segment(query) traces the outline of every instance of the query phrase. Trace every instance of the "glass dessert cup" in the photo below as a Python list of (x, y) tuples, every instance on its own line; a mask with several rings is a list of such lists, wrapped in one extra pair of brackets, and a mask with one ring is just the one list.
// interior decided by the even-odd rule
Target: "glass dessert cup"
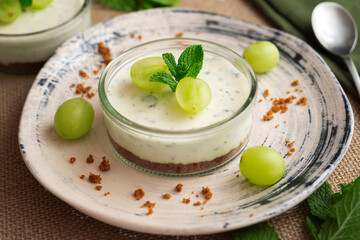
[[(91, 14), (90, 10), (91, 4), (91, 0), (84, 0), (81, 7), (74, 16), (69, 19), (60, 22), (55, 26), (38, 31), (28, 31), (25, 33), (2, 33), (0, 30), (0, 72), (20, 74), (32, 74), (38, 72), (46, 61), (64, 41), (81, 31), (87, 28), (91, 25)], [(61, 13), (57, 12), (56, 16), (50, 16), (55, 18), (61, 15)], [(45, 10), (39, 10), (38, 12), (40, 13)]]
[[(142, 171), (159, 175), (172, 176), (192, 176), (212, 171), (224, 165), (237, 157), (246, 144), (249, 138), (252, 124), (252, 118), (257, 92), (257, 80), (253, 71), (244, 59), (230, 49), (212, 42), (196, 39), (176, 38), (178, 39), (163, 39), (142, 44), (128, 50), (112, 61), (101, 75), (99, 85), (99, 97), (104, 116), (105, 127), (112, 147), (119, 158), (128, 164)], [(157, 106), (162, 106), (161, 99), (161, 94), (157, 95), (152, 91), (140, 100), (144, 102), (150, 95), (152, 100), (156, 101), (160, 98), (159, 102), (150, 102), (146, 109), (141, 109), (142, 103), (120, 100), (121, 104), (133, 105), (137, 112), (132, 117), (130, 113), (133, 109), (127, 110), (119, 106), (116, 101), (117, 95), (123, 95), (122, 90), (115, 85), (118, 79), (126, 79), (124, 93), (132, 96), (131, 89), (138, 91), (142, 94), (145, 90), (136, 90), (137, 86), (130, 79), (130, 67), (136, 61), (149, 56), (161, 56), (161, 53), (181, 51), (191, 45), (202, 45), (204, 52), (204, 63), (199, 78), (208, 78), (210, 87), (212, 83), (228, 85), (221, 76), (228, 70), (231, 81), (240, 82), (235, 86), (228, 86), (239, 96), (232, 96), (232, 91), (222, 90), (220, 86), (211, 88), (213, 97), (208, 107), (200, 113), (192, 114), (187, 113), (179, 108), (175, 102), (167, 98), (166, 103), (170, 102), (165, 114), (160, 115), (159, 119), (148, 121), (152, 124), (140, 120), (144, 111), (157, 111)], [(232, 102), (233, 110), (228, 110), (229, 104), (217, 103), (220, 95), (233, 100), (237, 97), (242, 100)], [(195, 122), (210, 118), (210, 116), (217, 116), (213, 121), (200, 125)], [(180, 124), (170, 127), (171, 121), (176, 118)], [(187, 123), (195, 127), (181, 127)], [(151, 114), (146, 113), (144, 119), (148, 119)], [(177, 117), (170, 116), (173, 112)], [(216, 71), (222, 73), (217, 75)], [(176, 94), (172, 93), (174, 99)], [(184, 116), (184, 120), (180, 119)]]

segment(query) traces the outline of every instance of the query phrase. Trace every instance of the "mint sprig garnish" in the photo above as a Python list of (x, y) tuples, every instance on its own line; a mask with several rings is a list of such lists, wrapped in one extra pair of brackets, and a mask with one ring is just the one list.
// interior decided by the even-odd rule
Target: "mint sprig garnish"
[(162, 56), (172, 75), (172, 76), (165, 71), (159, 72), (151, 76), (149, 82), (161, 82), (169, 85), (172, 91), (175, 92), (178, 82), (182, 79), (186, 77), (191, 77), (196, 78), (202, 68), (204, 55), (203, 49), (201, 45), (192, 45), (184, 50), (181, 54), (179, 58), (177, 64), (173, 53), (164, 53)]
[(159, 7), (169, 7), (174, 6), (179, 4), (179, 0), (104, 0), (104, 1), (108, 6), (117, 10), (127, 12), (140, 10), (145, 9), (149, 9)]
[(20, 0), (21, 7), (24, 9), (26, 7), (28, 7), (32, 5), (32, 0)]

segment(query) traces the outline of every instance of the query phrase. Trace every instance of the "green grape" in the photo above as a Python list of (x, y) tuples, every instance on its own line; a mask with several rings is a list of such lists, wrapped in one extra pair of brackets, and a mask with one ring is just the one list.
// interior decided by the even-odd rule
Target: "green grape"
[(279, 51), (277, 47), (272, 43), (268, 41), (259, 41), (250, 45), (244, 50), (243, 55), (244, 58), (250, 65), (256, 73), (263, 73), (268, 71), (272, 69), (277, 63), (279, 59)]
[(251, 182), (258, 185), (270, 185), (275, 183), (282, 178), (285, 170), (285, 163), (283, 158), (280, 153), (275, 150), (268, 147), (262, 146), (256, 146), (248, 148), (244, 151), (241, 157), (239, 167), (240, 167), (240, 171), (244, 177), (248, 179)]
[(74, 139), (79, 138), (86, 134), (90, 129), (94, 119), (94, 111), (92, 106), (89, 102), (82, 98), (74, 98), (66, 101), (62, 104), (60, 106), (57, 110), (55, 114), (54, 121), (54, 126), (57, 133), (62, 137), (66, 139)]
[(53, 0), (33, 0), (32, 3), (33, 4), (29, 7), (32, 9), (38, 10), (46, 8), (52, 1)]
[(7, 24), (11, 23), (17, 19), (21, 13), (21, 5), (19, 1), (15, 0), (0, 0), (0, 22)]
[(196, 113), (201, 111), (207, 107), (211, 100), (211, 91), (209, 86), (203, 79), (188, 77), (184, 77), (186, 78), (181, 79), (178, 84), (176, 88), (176, 97), (177, 101), (181, 108), (187, 111), (192, 113)]
[(136, 85), (142, 88), (149, 90), (153, 90), (162, 88), (167, 86), (166, 84), (158, 82), (150, 82), (149, 80), (151, 76), (158, 72), (164, 71), (170, 74), (171, 76), (171, 74), (167, 66), (162, 57), (149, 57), (140, 60), (134, 63), (131, 68), (130, 73), (131, 78)]

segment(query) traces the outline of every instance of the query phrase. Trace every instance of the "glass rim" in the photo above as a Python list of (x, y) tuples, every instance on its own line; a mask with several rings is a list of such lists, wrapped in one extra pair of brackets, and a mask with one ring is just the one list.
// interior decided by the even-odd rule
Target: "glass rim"
[(90, 6), (90, 2), (93, 0), (84, 0), (84, 2), (82, 6), (73, 17), (62, 23), (53, 27), (38, 31), (34, 32), (26, 33), (12, 34), (8, 34), (0, 33), (0, 39), (3, 38), (11, 38), (11, 37), (15, 38), (28, 37), (35, 36), (47, 33), (48, 32), (52, 32), (50, 31), (56, 30), (76, 20), (79, 16), (83, 14), (86, 9)]
[[(119, 122), (123, 126), (129, 129), (155, 134), (170, 135), (185, 135), (192, 134), (207, 133), (233, 120), (247, 109), (255, 99), (257, 91), (258, 84), (256, 76), (249, 64), (237, 53), (229, 48), (214, 42), (193, 38), (162, 38), (164, 39), (155, 40), (140, 44), (130, 48), (114, 59), (106, 66), (99, 79), (98, 89), (100, 104), (105, 114), (117, 120), (117, 126)], [(105, 80), (109, 71), (116, 67), (119, 62), (128, 54), (136, 50), (148, 45), (164, 42), (171, 42), (180, 41), (184, 42), (188, 41), (195, 42), (192, 44), (200, 44), (202, 43), (211, 45), (224, 51), (226, 51), (236, 56), (241, 61), (240, 63), (244, 66), (250, 77), (250, 92), (246, 100), (235, 113), (215, 123), (194, 129), (176, 130), (169, 130), (150, 127), (139, 124), (127, 118), (118, 112), (116, 110), (112, 105), (107, 97), (105, 89)]]

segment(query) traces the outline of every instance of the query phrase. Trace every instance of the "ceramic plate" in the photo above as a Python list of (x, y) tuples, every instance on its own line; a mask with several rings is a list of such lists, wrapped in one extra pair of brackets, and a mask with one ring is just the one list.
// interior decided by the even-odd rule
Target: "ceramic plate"
[[(64, 43), (46, 64), (37, 77), (28, 95), (21, 118), (19, 137), (20, 149), (27, 167), (39, 182), (56, 196), (87, 215), (112, 225), (137, 231), (160, 234), (207, 234), (239, 228), (265, 220), (283, 212), (302, 201), (324, 182), (340, 161), (349, 145), (353, 129), (353, 119), (351, 107), (338, 82), (328, 67), (315, 51), (299, 39), (280, 31), (215, 14), (192, 10), (171, 8), (143, 11), (124, 15), (96, 25)], [(266, 74), (258, 74), (259, 86), (258, 102), (255, 109), (254, 124), (248, 146), (263, 145), (272, 147), (285, 156), (286, 170), (284, 177), (272, 186), (260, 187), (247, 182), (238, 170), (239, 158), (210, 174), (187, 178), (167, 178), (146, 174), (130, 167), (117, 158), (111, 148), (105, 132), (102, 114), (96, 90), (100, 73), (96, 75), (92, 71), (97, 69), (102, 59), (97, 50), (100, 40), (109, 46), (114, 56), (135, 45), (156, 39), (173, 37), (180, 33), (187, 37), (210, 40), (228, 47), (241, 54), (246, 46), (258, 40), (270, 40), (278, 46), (281, 56), (278, 65)], [(83, 82), (97, 95), (89, 100), (95, 108), (95, 119), (91, 131), (83, 138), (73, 141), (66, 141), (57, 135), (53, 127), (54, 114), (59, 105), (66, 100), (78, 96), (70, 86)], [(284, 114), (277, 113), (272, 121), (264, 121), (263, 116), (272, 106), (271, 98), (289, 97), (291, 94), (297, 97)], [(101, 174), (103, 187), (100, 192), (86, 179), (90, 172)], [(193, 206), (193, 202), (205, 200), (200, 191), (204, 185), (210, 188), (214, 196), (205, 205)], [(110, 172), (100, 172), (97, 167), (103, 156), (110, 160), (111, 168)], [(147, 200), (156, 203), (153, 215), (147, 216), (147, 209), (139, 207)], [(145, 193), (145, 197), (139, 201), (135, 200), (132, 192), (141, 187)], [(294, 142), (295, 152), (290, 156), (286, 141)], [(307, 97), (307, 105), (297, 105), (296, 101), (302, 97)], [(174, 187), (180, 182), (184, 185), (182, 193), (175, 192)], [(96, 159), (92, 165), (85, 162), (90, 153)], [(80, 70), (86, 71), (91, 78), (85, 79), (79, 75)], [(191, 204), (182, 204), (182, 198), (191, 198)], [(171, 199), (166, 200), (161, 197), (166, 193), (171, 194)], [(76, 163), (69, 164), (69, 157), (76, 157)], [(290, 84), (295, 80), (299, 80), (299, 85), (295, 87)], [(263, 93), (267, 88), (270, 95), (266, 98)], [(87, 177), (83, 180), (79, 177), (83, 174)]]

